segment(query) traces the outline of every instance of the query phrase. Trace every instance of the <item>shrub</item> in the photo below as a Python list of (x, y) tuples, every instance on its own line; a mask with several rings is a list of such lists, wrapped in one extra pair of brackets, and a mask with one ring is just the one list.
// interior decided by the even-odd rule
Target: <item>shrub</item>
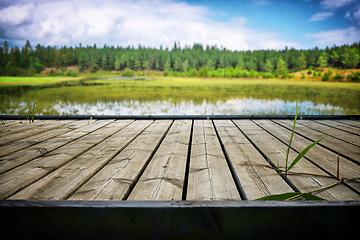
[(354, 73), (354, 75), (352, 77), (352, 81), (360, 81), (360, 72), (358, 72)]
[(134, 75), (134, 74), (133, 70), (127, 68), (122, 71), (122, 76), (127, 77), (133, 77)]
[(45, 69), (43, 65), (39, 63), (35, 63), (34, 66), (34, 70), (36, 74), (40, 73)]
[(344, 78), (344, 76), (337, 73), (336, 74), (333, 78), (335, 80), (343, 80)]
[(66, 72), (66, 76), (77, 77), (79, 73), (77, 71), (73, 70), (69, 69), (71, 70), (69, 70)]
[(202, 67), (204, 68), (199, 69), (198, 74), (199, 77), (209, 77), (208, 69), (206, 67)]
[(328, 81), (329, 79), (329, 74), (327, 73), (325, 73), (322, 78), (322, 81)]
[(308, 75), (312, 74), (312, 71), (309, 69), (307, 72)]

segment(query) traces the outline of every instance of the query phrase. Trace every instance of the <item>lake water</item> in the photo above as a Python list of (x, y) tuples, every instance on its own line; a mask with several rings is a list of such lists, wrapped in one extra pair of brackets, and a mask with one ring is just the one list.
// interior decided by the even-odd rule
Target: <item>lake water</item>
[(339, 89), (337, 93), (335, 88), (308, 88), (308, 86), (291, 86), (282, 84), (278, 86), (257, 84), (253, 84), (224, 81), (220, 84), (213, 82), (204, 85), (204, 82), (194, 83), (188, 81), (168, 83), (163, 80), (154, 80), (146, 79), (140, 80), (130, 79), (102, 80), (88, 81), (80, 83), (71, 83), (50, 87), (35, 87), (29, 88), (21, 87), (2, 88), (0, 97), (1, 101), (0, 114), (28, 114), (34, 102), (36, 102), (36, 114), (61, 115), (151, 115), (281, 115), (294, 114), (297, 101), (299, 114), (315, 115), (322, 114), (328, 115), (351, 114), (359, 114), (359, 91)]

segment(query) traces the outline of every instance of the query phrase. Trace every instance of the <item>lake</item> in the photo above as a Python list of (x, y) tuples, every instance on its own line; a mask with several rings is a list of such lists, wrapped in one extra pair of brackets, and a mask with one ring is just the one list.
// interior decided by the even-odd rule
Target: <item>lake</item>
[(180, 78), (145, 78), (141, 79), (129, 78), (123, 79), (119, 78), (113, 79), (86, 79), (78, 81), (69, 81), (54, 85), (32, 86), (14, 86), (0, 87), (0, 114), (28, 114), (34, 102), (36, 102), (35, 114), (52, 115), (157, 115), (281, 115), (294, 114), (296, 102), (298, 102), (298, 113), (310, 115), (325, 115), (360, 114), (360, 89), (359, 84), (345, 83), (334, 83), (274, 80), (204, 79)]

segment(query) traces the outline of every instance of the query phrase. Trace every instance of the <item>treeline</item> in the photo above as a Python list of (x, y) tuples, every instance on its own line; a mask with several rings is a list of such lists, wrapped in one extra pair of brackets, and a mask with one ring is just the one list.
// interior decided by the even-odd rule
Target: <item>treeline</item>
[(99, 49), (96, 45), (84, 47), (80, 44), (74, 48), (64, 46), (59, 49), (55, 47), (37, 45), (33, 48), (28, 40), (23, 47), (9, 47), (6, 41), (0, 47), (0, 75), (7, 76), (30, 76), (41, 72), (47, 67), (55, 67), (64, 71), (70, 66), (78, 65), (79, 72), (88, 71), (92, 72), (103, 71), (146, 70), (164, 71), (164, 75), (192, 75), (195, 71), (199, 75), (222, 76), (226, 74), (248, 75), (255, 76), (259, 74), (280, 77), (287, 77), (289, 72), (318, 67), (323, 68), (328, 66), (343, 69), (352, 69), (360, 67), (360, 42), (350, 45), (334, 46), (330, 48), (322, 49), (317, 48), (306, 50), (289, 49), (279, 50), (232, 51), (214, 46), (208, 46), (204, 49), (203, 45), (196, 43), (192, 46), (186, 46), (181, 48), (179, 43), (175, 43), (173, 49), (164, 48), (147, 48), (140, 45), (136, 48), (132, 47), (125, 47), (104, 46)]

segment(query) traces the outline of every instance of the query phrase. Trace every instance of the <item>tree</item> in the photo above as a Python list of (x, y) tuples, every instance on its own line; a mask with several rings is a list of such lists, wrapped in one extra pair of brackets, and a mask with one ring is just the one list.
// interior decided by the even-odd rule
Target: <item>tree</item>
[(345, 68), (346, 70), (349, 64), (349, 49), (347, 48), (345, 48), (343, 54), (341, 56), (341, 62), (343, 63), (344, 67), (344, 74), (345, 72)]
[(360, 57), (357, 50), (355, 48), (351, 48), (349, 52), (349, 56), (348, 58), (349, 64), (351, 67), (351, 72), (353, 72), (353, 68), (356, 68), (357, 64), (358, 65)]
[(114, 69), (117, 71), (119, 71), (121, 62), (120, 57), (121, 56), (116, 56), (114, 64)]
[(326, 67), (326, 61), (323, 56), (320, 56), (317, 62), (317, 63), (321, 69), (321, 72), (323, 68)]
[(102, 69), (107, 70), (109, 69), (108, 64), (108, 58), (106, 53), (105, 52), (102, 56), (101, 61)]
[(206, 63), (207, 68), (210, 70), (213, 66), (213, 61), (210, 59), (208, 59)]
[(174, 70), (177, 71), (181, 71), (182, 69), (182, 63), (180, 59), (178, 58), (177, 57), (174, 63)]
[(89, 62), (89, 58), (88, 54), (84, 51), (82, 51), (79, 56), (78, 64), (78, 68), (81, 72), (87, 69), (88, 69)]
[(165, 63), (164, 70), (165, 71), (170, 71), (171, 67), (170, 63), (171, 65), (171, 60), (169, 55)]
[(297, 64), (300, 70), (301, 70), (305, 69), (307, 65), (306, 62), (306, 58), (303, 52), (302, 51), (298, 59)]
[(335, 64), (335, 63), (339, 58), (339, 57), (338, 53), (334, 50), (330, 56), (330, 59), (331, 57), (333, 68)]
[(265, 70), (266, 72), (270, 72), (271, 73), (272, 72), (274, 68), (270, 60), (271, 59), (268, 59), (265, 65)]
[(245, 65), (244, 62), (243, 57), (239, 57), (238, 61), (237, 62), (237, 66), (240, 70), (244, 69)]
[(187, 72), (189, 68), (189, 63), (187, 59), (183, 62), (182, 66), (182, 70), (185, 72)]
[(278, 62), (276, 70), (276, 74), (282, 78), (287, 78), (288, 74), (285, 62), (280, 58)]

